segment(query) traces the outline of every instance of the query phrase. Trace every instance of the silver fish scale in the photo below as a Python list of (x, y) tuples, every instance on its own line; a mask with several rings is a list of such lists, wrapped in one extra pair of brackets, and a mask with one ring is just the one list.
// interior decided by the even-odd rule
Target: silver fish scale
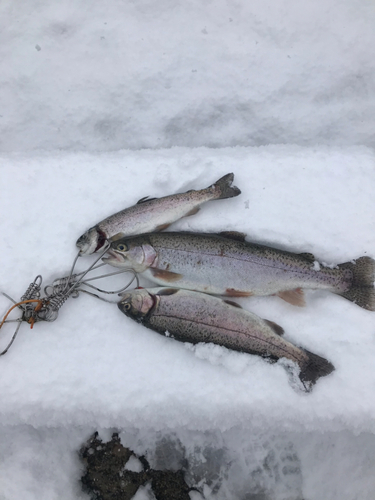
[[(225, 294), (230, 289), (257, 295), (268, 295), (276, 293), (282, 290), (292, 290), (298, 288), (316, 288), (325, 289), (339, 293), (345, 291), (351, 286), (352, 274), (349, 269), (332, 269), (320, 265), (320, 270), (314, 269), (314, 262), (305, 256), (242, 241), (221, 237), (217, 235), (189, 233), (163, 233), (146, 235), (159, 256), (154, 267), (183, 275), (181, 279), (173, 282), (173, 286), (218, 294)], [(168, 284), (168, 280), (157, 276), (151, 279), (161, 284)], [(146, 275), (153, 276), (152, 272)]]
[(296, 362), (302, 367), (308, 361), (308, 357), (304, 351), (285, 340), (274, 332), (270, 326), (262, 319), (250, 312), (231, 305), (218, 298), (185, 290), (180, 290), (172, 295), (161, 295), (159, 299), (158, 304), (144, 324), (149, 322), (148, 326), (161, 332), (167, 331), (177, 340), (193, 343), (205, 342), (218, 344), (233, 350), (264, 356), (271, 356), (278, 359), (284, 357)]
[[(146, 232), (155, 229), (157, 226), (169, 224), (186, 215), (188, 211), (198, 207), (199, 205), (218, 197), (217, 191), (211, 187), (203, 190), (184, 193), (168, 196), (158, 199), (154, 199), (137, 204), (111, 216), (98, 223), (97, 227), (103, 231), (109, 236), (121, 232), (131, 235)], [(136, 217), (136, 224), (133, 222)]]

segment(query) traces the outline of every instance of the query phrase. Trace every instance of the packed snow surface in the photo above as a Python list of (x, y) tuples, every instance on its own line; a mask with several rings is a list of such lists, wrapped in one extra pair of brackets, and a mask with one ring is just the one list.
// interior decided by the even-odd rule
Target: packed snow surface
[[(255, 297), (239, 300), (242, 306), (281, 325), (287, 339), (331, 360), (336, 369), (330, 376), (320, 379), (310, 394), (293, 389), (282, 363), (271, 365), (259, 357), (233, 352), (210, 344), (190, 346), (159, 335), (126, 318), (115, 306), (85, 295), (67, 300), (54, 323), (37, 323), (32, 330), (25, 323), (10, 351), (1, 359), (2, 389), (1, 424), (36, 428), (94, 428), (152, 429), (156, 432), (217, 432), (227, 435), (233, 427), (246, 435), (257, 429), (304, 435), (324, 432), (374, 433), (375, 412), (373, 359), (375, 355), (374, 314), (336, 295), (321, 291), (306, 291), (306, 308), (295, 307), (276, 297)], [(170, 227), (174, 230), (215, 232), (229, 230), (245, 232), (248, 240), (298, 252), (312, 252), (320, 263), (335, 264), (372, 254), (375, 247), (374, 215), (369, 209), (375, 180), (374, 153), (364, 147), (341, 149), (272, 146), (256, 148), (198, 149), (174, 148), (169, 150), (105, 153), (95, 155), (58, 153), (3, 155), (1, 159), (1, 182), (6, 188), (1, 199), (1, 225), (3, 274), (0, 288), (17, 300), (37, 274), (42, 274), (45, 285), (68, 274), (76, 253), (75, 240), (87, 229), (100, 220), (148, 195), (156, 197), (206, 187), (228, 172), (235, 172), (235, 184), (243, 191), (239, 197), (206, 203), (197, 215), (184, 218)], [(116, 289), (129, 278), (106, 279), (107, 288)], [(13, 331), (9, 324), (1, 331), (1, 345), (5, 346)], [(95, 259), (91, 256), (79, 258), (77, 269), (84, 270)], [(1, 303), (4, 314), (9, 305), (8, 300), (2, 296)]]
[(71, 150), (100, 151), (181, 146), (195, 147), (252, 146), (281, 143), (374, 146), (375, 80), (375, 60), (372, 53), (375, 42), (375, 4), (373, 0), (313, 0), (211, 1), (191, 0), (180, 2), (169, 0), (106, 1), (62, 0), (58, 2), (3, 0), (1, 7), (0, 83), (1, 81), (0, 151), (11, 151), (63, 148)]

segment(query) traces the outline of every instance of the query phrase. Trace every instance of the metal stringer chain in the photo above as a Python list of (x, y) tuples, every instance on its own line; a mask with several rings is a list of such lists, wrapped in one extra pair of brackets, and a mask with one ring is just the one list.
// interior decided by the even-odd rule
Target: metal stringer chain
[[(106, 302), (113, 302), (81, 287), (86, 286), (101, 293), (108, 294), (113, 294), (121, 292), (128, 288), (135, 278), (139, 287), (138, 278), (134, 270), (130, 268), (125, 268), (119, 271), (105, 274), (86, 279), (84, 279), (89, 272), (97, 269), (105, 264), (96, 265), (109, 248), (107, 247), (91, 265), (87, 270), (79, 273), (73, 274), (74, 268), (80, 254), (79, 252), (75, 258), (70, 272), (68, 276), (54, 280), (53, 285), (47, 285), (44, 289), (45, 296), (41, 297), (42, 276), (38, 275), (30, 284), (19, 302), (14, 301), (9, 295), (2, 293), (5, 296), (14, 304), (7, 312), (0, 324), (0, 329), (7, 322), (17, 322), (18, 324), (10, 342), (4, 350), (0, 352), (0, 356), (5, 354), (9, 350), (17, 335), (22, 322), (26, 322), (30, 324), (32, 329), (35, 322), (42, 321), (46, 321), (51, 322), (56, 320), (60, 309), (69, 297), (77, 298), (80, 292), (86, 293)], [(134, 275), (129, 282), (118, 290), (113, 291), (109, 291), (98, 288), (87, 282), (123, 273), (130, 272)], [(22, 311), (21, 315), (18, 319), (8, 320), (7, 317), (16, 306)]]

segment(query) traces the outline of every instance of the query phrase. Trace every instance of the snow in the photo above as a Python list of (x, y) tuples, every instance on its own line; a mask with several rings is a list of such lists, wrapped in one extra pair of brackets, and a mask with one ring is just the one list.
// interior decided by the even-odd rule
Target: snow
[[(375, 257), (375, 222), (372, 199), (375, 184), (374, 121), (374, 3), (366, 1), (267, 2), (157, 2), (107, 2), (46, 4), (33, 0), (19, 8), (16, 1), (2, 4), (0, 156), (2, 270), (0, 290), (18, 300), (38, 273), (43, 276), (43, 286), (68, 273), (76, 253), (75, 240), (93, 224), (147, 196), (160, 196), (206, 187), (230, 171), (242, 193), (238, 198), (206, 203), (197, 215), (180, 220), (170, 230), (245, 232), (250, 241), (313, 254), (318, 262), (334, 266), (365, 255)], [(319, 381), (308, 395), (294, 390), (281, 363), (272, 365), (257, 357), (229, 351), (218, 346), (182, 344), (141, 327), (122, 314), (116, 306), (83, 294), (66, 302), (54, 323), (37, 323), (32, 330), (25, 323), (9, 352), (1, 358), (0, 453), (0, 499), (88, 499), (78, 483), (83, 469), (77, 451), (96, 429), (105, 441), (114, 430), (138, 454), (145, 453), (154, 467), (176, 467), (187, 457), (192, 483), (200, 480), (207, 499), (270, 500), (372, 500), (375, 485), (374, 314), (326, 291), (307, 291), (305, 308), (293, 307), (275, 296), (240, 299), (241, 306), (284, 327), (286, 338), (330, 360), (337, 370)], [(9, 323), (0, 332), (0, 350), (8, 343), (14, 328)], [(106, 287), (116, 289), (128, 277), (108, 278)], [(148, 487), (138, 490), (136, 500), (152, 497)], [(78, 268), (84, 270), (95, 257), (79, 258)], [(0, 295), (0, 312), (4, 315), (11, 304)]]
[[(24, 325), (9, 353), (1, 359), (3, 400), (1, 421), (5, 432), (13, 425), (23, 429), (57, 428), (60, 432), (81, 429), (82, 442), (95, 427), (141, 431), (175, 433), (183, 440), (187, 431), (222, 433), (232, 454), (235, 429), (244, 436), (267, 432), (284, 433), (309, 456), (305, 437), (321, 433), (351, 435), (349, 446), (353, 446), (354, 436), (374, 432), (375, 403), (371, 395), (375, 385), (375, 377), (372, 367), (375, 348), (373, 333), (373, 314), (335, 295), (320, 291), (307, 291), (307, 307), (296, 308), (275, 297), (257, 297), (239, 300), (244, 307), (283, 326), (289, 339), (330, 360), (336, 367), (334, 374), (319, 381), (311, 394), (301, 394), (290, 385), (283, 366), (269, 364), (259, 358), (208, 345), (192, 347), (158, 335), (129, 320), (115, 306), (84, 295), (66, 302), (54, 323), (37, 323), (31, 331)], [(7, 189), (2, 198), (2, 212), (12, 214), (2, 220), (3, 264), (7, 272), (2, 278), (2, 289), (15, 298), (19, 297), (39, 272), (46, 284), (68, 273), (76, 252), (75, 240), (97, 221), (146, 195), (157, 196), (207, 186), (230, 170), (235, 173), (235, 183), (243, 192), (238, 198), (207, 203), (197, 215), (178, 221), (171, 229), (202, 231), (232, 230), (245, 232), (251, 240), (301, 252), (312, 252), (317, 259), (339, 263), (368, 254), (374, 246), (374, 215), (367, 209), (375, 180), (373, 151), (365, 148), (330, 149), (321, 147), (317, 150), (295, 146), (272, 146), (259, 148), (187, 149), (91, 154), (83, 153), (4, 154), (1, 161), (2, 178)], [(84, 257), (78, 261), (79, 269), (85, 269), (96, 257)], [(124, 277), (107, 280), (107, 287), (115, 290)], [(8, 325), (2, 332), (2, 345), (6, 344), (5, 333), (12, 334)], [(10, 306), (3, 296), (0, 302), (4, 311)]]
[(142, 472), (143, 468), (143, 467), (140, 461), (136, 458), (137, 457), (131, 456), (126, 464), (125, 469), (128, 470), (135, 472)]
[(19, 10), (17, 2), (2, 2), (0, 72), (3, 76), (0, 147), (4, 151), (51, 149), (100, 151), (181, 146), (196, 147), (250, 146), (283, 143), (374, 146), (373, 118), (375, 105), (374, 88), (375, 61), (373, 57), (375, 8), (372, 0), (316, 0), (312, 2), (289, 0), (246, 2), (218, 0), (214, 2), (159, 0), (156, 8), (151, 1), (124, 2), (113, 0), (104, 3), (65, 0), (52, 4), (31, 0)]

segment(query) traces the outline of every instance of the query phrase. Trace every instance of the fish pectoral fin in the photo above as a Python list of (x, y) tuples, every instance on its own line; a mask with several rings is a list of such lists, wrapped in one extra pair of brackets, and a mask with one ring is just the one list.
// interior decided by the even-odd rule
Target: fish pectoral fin
[(199, 207), (195, 207), (188, 212), (188, 213), (183, 216), (186, 217), (194, 215), (200, 211), (200, 207), (198, 206)]
[(274, 322), (269, 320), (264, 319), (264, 320), (268, 325), (274, 332), (275, 333), (281, 336), (284, 334), (284, 330), (281, 326)]
[(157, 232), (162, 231), (168, 228), (171, 224), (172, 223), (164, 223), (166, 224), (162, 224), (156, 227), (155, 230)]
[(151, 201), (158, 199), (158, 198), (155, 197), (151, 198), (148, 196), (142, 198), (136, 203), (139, 204), (140, 204)]
[(113, 242), (118, 240), (126, 236), (125, 233), (121, 232), (120, 232), (116, 234), (107, 240), (110, 242)]
[(233, 301), (228, 300), (224, 300), (224, 302), (230, 305), (235, 307), (243, 309), (242, 308), (242, 306), (237, 303)]
[(177, 288), (168, 288), (166, 287), (158, 292), (157, 295), (161, 296), (165, 296), (172, 295), (178, 292), (180, 290)]
[(150, 271), (153, 277), (157, 279), (160, 279), (164, 281), (171, 282), (177, 281), (183, 278), (183, 275), (169, 271), (164, 270), (156, 268), (150, 268)]
[(245, 241), (246, 235), (245, 233), (234, 231), (224, 231), (216, 234), (222, 237), (239, 241)]
[(301, 288), (297, 288), (293, 290), (282, 291), (277, 293), (278, 296), (285, 301), (291, 304), (299, 307), (303, 307), (306, 305), (304, 297), (304, 293), (302, 289)]

